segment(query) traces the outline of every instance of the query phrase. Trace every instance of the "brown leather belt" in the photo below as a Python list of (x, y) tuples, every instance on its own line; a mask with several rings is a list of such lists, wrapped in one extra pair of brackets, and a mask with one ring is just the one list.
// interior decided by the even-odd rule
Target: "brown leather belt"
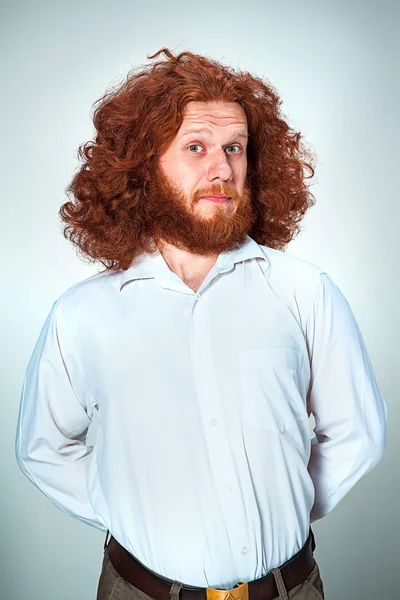
[[(105, 544), (106, 551), (113, 566), (118, 575), (138, 589), (157, 600), (171, 600), (171, 587), (174, 581), (160, 575), (147, 568), (123, 547), (111, 536), (108, 545)], [(261, 578), (247, 582), (240, 581), (232, 590), (221, 590), (214, 588), (196, 587), (182, 584), (179, 594), (179, 600), (222, 600), (235, 598), (245, 600), (271, 600), (280, 595), (273, 574), (270, 572)], [(287, 591), (304, 581), (311, 572), (314, 565), (313, 553), (315, 548), (314, 535), (311, 528), (309, 536), (304, 546), (290, 559), (280, 566), (281, 575)]]

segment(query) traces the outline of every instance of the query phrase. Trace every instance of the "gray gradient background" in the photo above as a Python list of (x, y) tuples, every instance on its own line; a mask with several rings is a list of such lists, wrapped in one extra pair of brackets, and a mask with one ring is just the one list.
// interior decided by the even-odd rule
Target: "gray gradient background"
[[(1, 591), (1, 600), (94, 600), (102, 561), (104, 534), (62, 513), (20, 473), (14, 454), (15, 429), (23, 376), (39, 332), (55, 299), (71, 285), (101, 269), (78, 261), (72, 245), (63, 238), (57, 212), (65, 199), (64, 190), (78, 165), (77, 146), (92, 137), (91, 105), (133, 66), (147, 63), (146, 57), (165, 45), (175, 51), (191, 50), (253, 72), (271, 81), (283, 99), (283, 111), (292, 126), (299, 129), (318, 156), (313, 191), (318, 201), (303, 222), (303, 231), (286, 249), (290, 253), (319, 264), (329, 273), (348, 299), (362, 331), (381, 392), (388, 405), (388, 441), (386, 455), (376, 468), (361, 480), (328, 517), (314, 524), (317, 544), (316, 552), (328, 599), (392, 600), (398, 597), (399, 565), (398, 391), (399, 279), (398, 209), (399, 141), (399, 2), (292, 1), (238, 2), (183, 1), (157, 2), (118, 1), (105, 3), (91, 1), (81, 2), (4, 2), (0, 5), (2, 86), (0, 98), (2, 187), (1, 402)], [(88, 445), (95, 440), (96, 422), (89, 430)]]

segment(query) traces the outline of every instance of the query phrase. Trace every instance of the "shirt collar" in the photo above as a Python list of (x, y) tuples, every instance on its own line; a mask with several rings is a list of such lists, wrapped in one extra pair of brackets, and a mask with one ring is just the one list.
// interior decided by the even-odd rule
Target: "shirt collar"
[[(116, 275), (115, 284), (120, 292), (125, 283), (139, 279), (153, 278), (159, 276), (164, 278), (170, 276), (175, 276), (169, 267), (161, 253), (158, 250), (155, 254), (143, 253), (136, 257), (128, 269), (118, 271)], [(254, 258), (261, 258), (268, 262), (268, 258), (260, 245), (255, 242), (250, 236), (246, 236), (244, 243), (236, 250), (221, 252), (218, 257), (214, 267), (220, 271), (227, 271), (231, 269), (235, 263)]]

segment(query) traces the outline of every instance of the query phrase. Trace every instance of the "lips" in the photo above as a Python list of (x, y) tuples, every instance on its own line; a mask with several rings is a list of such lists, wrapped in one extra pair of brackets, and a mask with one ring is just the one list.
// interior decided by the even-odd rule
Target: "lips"
[(214, 195), (210, 195), (202, 196), (201, 199), (205, 199), (217, 202), (223, 202), (231, 199), (231, 198), (226, 196), (217, 194), (212, 194)]

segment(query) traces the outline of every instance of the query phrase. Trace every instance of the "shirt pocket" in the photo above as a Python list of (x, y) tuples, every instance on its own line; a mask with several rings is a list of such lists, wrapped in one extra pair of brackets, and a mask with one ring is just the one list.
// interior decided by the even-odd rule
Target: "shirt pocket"
[(244, 420), (253, 428), (260, 429), (266, 431), (283, 432), (297, 428), (299, 423), (308, 419), (306, 406), (298, 387), (303, 358), (303, 354), (294, 348), (282, 347), (260, 347), (258, 348), (250, 348), (239, 351), (240, 385), (241, 409)]

